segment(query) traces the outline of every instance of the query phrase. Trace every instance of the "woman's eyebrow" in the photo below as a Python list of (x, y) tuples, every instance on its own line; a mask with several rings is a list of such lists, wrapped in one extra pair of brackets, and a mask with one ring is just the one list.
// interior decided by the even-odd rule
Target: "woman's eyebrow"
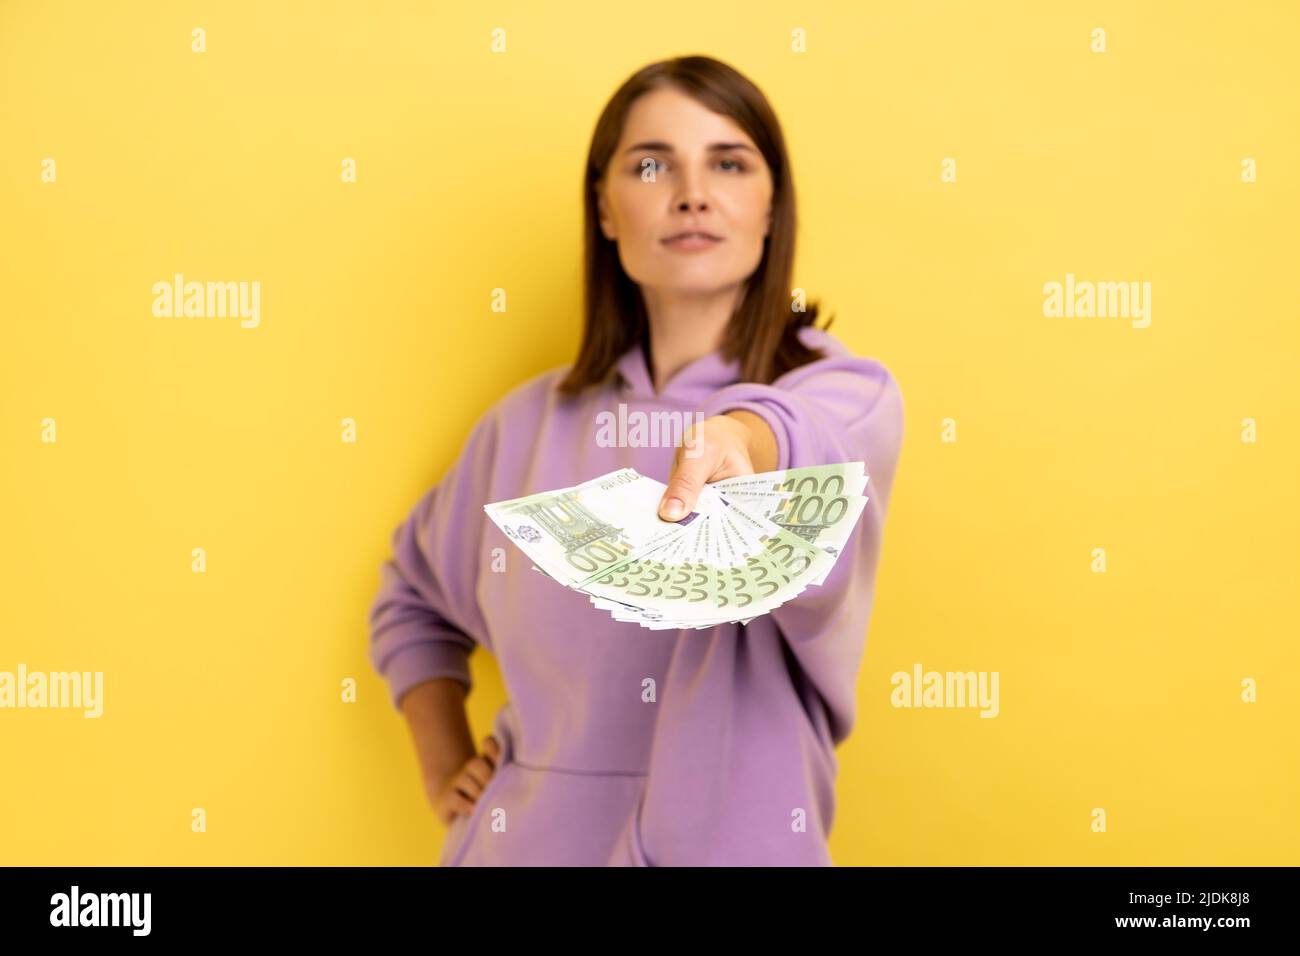
[[(639, 151), (657, 151), (671, 153), (675, 151), (671, 144), (661, 141), (645, 141), (629, 147), (625, 152), (629, 153)], [(746, 150), (752, 152), (756, 151), (746, 143), (734, 142), (719, 142), (710, 144), (707, 148), (710, 152), (726, 151), (736, 149)]]

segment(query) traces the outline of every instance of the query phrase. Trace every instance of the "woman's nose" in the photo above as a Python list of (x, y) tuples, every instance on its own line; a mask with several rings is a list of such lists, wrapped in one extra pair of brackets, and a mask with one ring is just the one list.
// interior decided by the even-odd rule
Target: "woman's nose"
[(692, 208), (703, 209), (707, 207), (707, 200), (703, 189), (701, 177), (695, 171), (683, 171), (680, 181), (680, 193), (677, 200), (677, 207), (681, 210), (685, 211)]

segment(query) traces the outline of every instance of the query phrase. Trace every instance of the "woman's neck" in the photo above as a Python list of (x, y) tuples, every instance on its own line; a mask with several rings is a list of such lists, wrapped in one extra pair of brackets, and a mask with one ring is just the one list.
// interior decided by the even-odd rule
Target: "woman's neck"
[(726, 328), (738, 299), (739, 289), (733, 287), (711, 295), (665, 295), (642, 289), (649, 320), (649, 345), (650, 373), (655, 392), (659, 393), (667, 382), (682, 369), (694, 361), (718, 349), (721, 345)]

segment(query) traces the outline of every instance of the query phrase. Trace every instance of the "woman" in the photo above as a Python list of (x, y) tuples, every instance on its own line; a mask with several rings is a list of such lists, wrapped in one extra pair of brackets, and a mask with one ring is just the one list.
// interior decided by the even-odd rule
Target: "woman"
[[(863, 653), (885, 510), (901, 444), (902, 404), (897, 384), (880, 362), (853, 357), (806, 312), (790, 307), (796, 205), (781, 128), (762, 93), (736, 70), (705, 56), (654, 63), (631, 77), (607, 104), (594, 132), (584, 187), (586, 208), (585, 329), (576, 363), (544, 373), (513, 389), (478, 421), (453, 467), (397, 529), (370, 617), (371, 658), (412, 731), (430, 801), (448, 829), (442, 865), (827, 865), (837, 763), (834, 750), (853, 726), (857, 670)], [(704, 483), (736, 475), (843, 461), (864, 461), (869, 478), (866, 511), (826, 582), (745, 626), (735, 622), (699, 630), (650, 630), (615, 620), (581, 594), (537, 573), (484, 513), (484, 504), (562, 487), (626, 466), (669, 483), (659, 515), (667, 521), (690, 509)], [(477, 642), (497, 657), (509, 697), (476, 754), (463, 705), (471, 684), (466, 658)], [(671, 411), (694, 423), (677, 446), (610, 447), (596, 435), (621, 403), (626, 415)]]

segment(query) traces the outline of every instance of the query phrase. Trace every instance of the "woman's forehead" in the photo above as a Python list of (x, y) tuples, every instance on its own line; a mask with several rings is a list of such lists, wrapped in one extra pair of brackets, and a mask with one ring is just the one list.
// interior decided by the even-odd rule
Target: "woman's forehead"
[(731, 117), (716, 113), (682, 91), (671, 88), (661, 88), (644, 94), (633, 103), (624, 124), (622, 143), (632, 145), (643, 141), (661, 143), (672, 150), (740, 143), (754, 148), (754, 142)]

